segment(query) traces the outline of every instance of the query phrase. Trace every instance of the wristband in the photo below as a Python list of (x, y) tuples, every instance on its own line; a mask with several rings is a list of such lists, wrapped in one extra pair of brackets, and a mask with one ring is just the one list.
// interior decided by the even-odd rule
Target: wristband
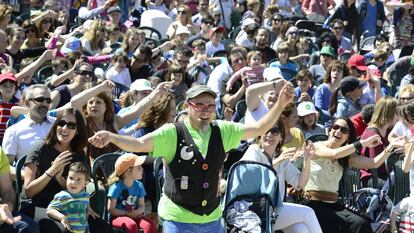
[(354, 142), (353, 145), (355, 149), (355, 150), (359, 155), (360, 150), (362, 149), (362, 145), (360, 141), (356, 141), (358, 142)]
[(54, 177), (46, 172), (48, 171), (45, 171), (44, 174), (45, 174), (49, 177), (52, 178)]

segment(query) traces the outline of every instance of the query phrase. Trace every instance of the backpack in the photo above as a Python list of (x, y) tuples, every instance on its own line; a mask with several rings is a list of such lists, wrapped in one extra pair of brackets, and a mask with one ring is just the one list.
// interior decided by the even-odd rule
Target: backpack
[(364, 188), (355, 192), (350, 195), (346, 202), (346, 207), (355, 213), (362, 216), (367, 218), (370, 222), (374, 233), (380, 233), (390, 231), (390, 216), (393, 205), (393, 203), (385, 191), (377, 189), (371, 188)]

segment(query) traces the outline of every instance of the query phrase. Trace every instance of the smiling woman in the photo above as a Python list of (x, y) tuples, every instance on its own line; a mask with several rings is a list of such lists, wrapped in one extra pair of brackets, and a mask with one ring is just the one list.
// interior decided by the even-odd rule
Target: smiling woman
[[(86, 140), (85, 121), (80, 111), (70, 108), (63, 111), (57, 118), (44, 142), (42, 142), (35, 146), (34, 150), (28, 154), (25, 164), (24, 191), (21, 197), (21, 211), (39, 222), (41, 232), (63, 232), (63, 225), (59, 222), (48, 218), (46, 214), (46, 209), (48, 205), (52, 200), (55, 194), (66, 188), (66, 179), (68, 172), (69, 165), (74, 162), (81, 162), (86, 163), (86, 157), (83, 149), (86, 144)], [(105, 228), (110, 226), (100, 219), (93, 219), (89, 221), (91, 232), (95, 232), (97, 228), (105, 232), (109, 232)]]

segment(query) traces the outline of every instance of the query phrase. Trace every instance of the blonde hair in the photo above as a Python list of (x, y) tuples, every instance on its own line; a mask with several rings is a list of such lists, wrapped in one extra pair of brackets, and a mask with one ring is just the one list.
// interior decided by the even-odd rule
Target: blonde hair
[(370, 125), (374, 124), (379, 127), (381, 128), (385, 126), (388, 123), (393, 120), (397, 111), (397, 107), (398, 103), (397, 100), (390, 96), (385, 96), (380, 99), (376, 104), (374, 110), (371, 120)]
[(104, 21), (102, 20), (94, 20), (89, 30), (86, 31), (84, 37), (85, 38), (90, 42), (92, 50), (103, 49), (105, 45), (105, 41), (104, 34), (106, 30), (106, 25)]
[(412, 84), (408, 84), (404, 86), (399, 89), (399, 91), (398, 96), (400, 97), (403, 93), (408, 92), (412, 93), (413, 95), (414, 93), (414, 85)]
[[(129, 39), (135, 35), (140, 36), (138, 35), (142, 32), (140, 30), (134, 27), (132, 27), (128, 29), (125, 34), (124, 37), (121, 47), (124, 51), (126, 53), (130, 50), (128, 42)], [(138, 43), (138, 45), (137, 47), (140, 45)], [(132, 48), (135, 49), (137, 49), (136, 48)]]

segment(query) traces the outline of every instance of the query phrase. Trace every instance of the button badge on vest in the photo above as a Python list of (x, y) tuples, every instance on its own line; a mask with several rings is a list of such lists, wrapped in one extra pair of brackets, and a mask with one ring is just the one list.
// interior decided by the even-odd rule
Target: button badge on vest
[(208, 171), (208, 164), (207, 163), (203, 163), (202, 165), (202, 169), (206, 171), (207, 169)]
[(191, 148), (187, 146), (183, 146), (180, 152), (181, 158), (184, 160), (189, 160), (194, 157), (194, 152)]
[(204, 208), (207, 204), (207, 200), (203, 200), (201, 204)]
[(209, 187), (209, 183), (208, 182), (204, 182), (206, 183), (203, 183), (203, 188), (206, 189)]

